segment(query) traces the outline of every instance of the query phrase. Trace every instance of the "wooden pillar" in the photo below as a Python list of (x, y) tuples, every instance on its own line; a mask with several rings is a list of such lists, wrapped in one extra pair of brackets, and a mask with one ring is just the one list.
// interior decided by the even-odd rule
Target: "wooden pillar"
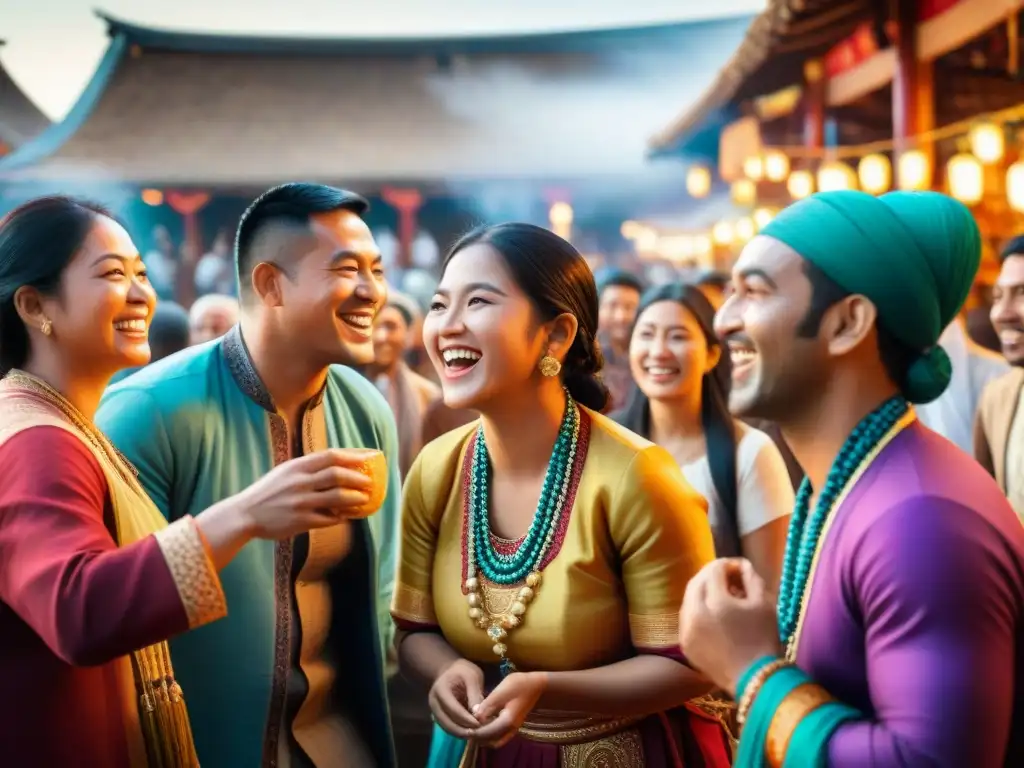
[(409, 269), (412, 264), (412, 245), (417, 229), (417, 214), (423, 202), (423, 198), (420, 192), (415, 189), (386, 187), (382, 191), (383, 200), (396, 209), (399, 214), (398, 238), (399, 242), (398, 262), (397, 267), (401, 269)]
[(827, 82), (824, 66), (821, 60), (813, 59), (806, 62), (804, 68), (804, 80), (805, 84), (803, 109), (804, 113), (804, 146), (810, 149), (820, 149), (824, 147), (827, 90)]
[(177, 272), (175, 300), (187, 309), (195, 299), (195, 270), (203, 248), (201, 228), (199, 224), (198, 213), (209, 201), (211, 197), (208, 193), (200, 192), (189, 193), (170, 191), (165, 196), (166, 203), (176, 212), (183, 217), (184, 229), (184, 240), (181, 249)]
[(931, 166), (935, 167), (934, 146), (932, 142), (915, 142), (912, 137), (935, 128), (934, 67), (932, 63), (919, 61), (917, 46), (918, 20), (918, 0), (890, 0), (890, 15), (889, 34), (895, 49), (896, 63), (892, 91), (892, 121), (893, 137), (897, 161), (899, 153), (916, 148), (925, 153)]

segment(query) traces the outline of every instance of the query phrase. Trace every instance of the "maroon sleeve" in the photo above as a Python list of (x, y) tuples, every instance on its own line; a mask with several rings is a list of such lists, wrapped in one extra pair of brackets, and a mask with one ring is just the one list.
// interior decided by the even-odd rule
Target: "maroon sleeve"
[(189, 619), (167, 561), (154, 536), (119, 549), (104, 523), (104, 510), (107, 505), (107, 483), (96, 459), (75, 436), (58, 427), (40, 426), (16, 434), (0, 447), (0, 598), (11, 607), (41, 638), (55, 654), (70, 664), (81, 666), (101, 664), (189, 629)]

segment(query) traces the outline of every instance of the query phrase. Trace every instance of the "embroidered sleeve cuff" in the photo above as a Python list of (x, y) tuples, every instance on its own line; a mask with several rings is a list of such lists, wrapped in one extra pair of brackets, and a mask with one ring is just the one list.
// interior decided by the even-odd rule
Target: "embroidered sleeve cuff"
[(169, 569), (188, 619), (190, 629), (195, 628), (222, 618), (227, 614), (226, 601), (220, 580), (205, 546), (200, 532), (191, 517), (185, 517), (171, 524), (154, 535)]
[(432, 596), (428, 593), (410, 587), (398, 581), (395, 585), (391, 609), (391, 614), (397, 627), (407, 631), (437, 626), (437, 619), (433, 609)]
[(821, 687), (812, 683), (803, 683), (789, 692), (778, 707), (772, 717), (765, 743), (765, 753), (771, 768), (782, 768), (794, 731), (805, 718), (820, 707), (833, 701), (832, 697)]
[(678, 649), (679, 637), (678, 613), (662, 614), (634, 614), (630, 613), (628, 617), (632, 643), (634, 648), (646, 650), (650, 652), (659, 652), (665, 649)]

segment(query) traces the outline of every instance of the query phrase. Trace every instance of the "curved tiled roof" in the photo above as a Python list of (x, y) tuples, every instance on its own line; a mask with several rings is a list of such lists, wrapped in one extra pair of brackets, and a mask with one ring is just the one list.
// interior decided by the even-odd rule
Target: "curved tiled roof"
[[(38, 135), (50, 125), (50, 121), (12, 79), (6, 69), (0, 63), (0, 154), (20, 146)], [(5, 43), (0, 40), (0, 47)]]
[(153, 185), (263, 185), (291, 178), (350, 183), (380, 181), (416, 183), (441, 180), (525, 178), (563, 179), (641, 172), (649, 126), (666, 122), (680, 101), (695, 96), (742, 37), (750, 17), (652, 27), (517, 36), (399, 40), (320, 40), (209, 35), (155, 30), (107, 18), (111, 43), (93, 78), (67, 119), (0, 162), (0, 176), (10, 180), (106, 179)]
[(649, 141), (650, 152), (659, 153), (687, 147), (709, 130), (715, 131), (737, 115), (740, 102), (753, 96), (767, 94), (802, 81), (803, 65), (809, 59), (822, 55), (872, 15), (876, 6), (872, 0), (769, 0), (766, 9), (754, 19), (741, 43), (704, 93), (680, 115)]
[(516, 34), (413, 37), (349, 37), (264, 36), (200, 33), (142, 26), (118, 19), (102, 11), (95, 14), (106, 23), (110, 37), (123, 34), (133, 43), (152, 50), (204, 53), (290, 54), (344, 56), (393, 56), (498, 54), (592, 53), (678, 40), (680, 34), (689, 34), (707, 22), (680, 22), (609, 28), (582, 29), (567, 31), (538, 31)]

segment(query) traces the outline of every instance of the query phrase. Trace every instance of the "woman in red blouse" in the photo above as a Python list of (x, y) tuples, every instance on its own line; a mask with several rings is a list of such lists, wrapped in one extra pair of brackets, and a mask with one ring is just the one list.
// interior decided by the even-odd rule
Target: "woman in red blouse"
[(150, 354), (146, 331), (156, 302), (141, 259), (125, 229), (102, 207), (65, 197), (49, 197), (26, 203), (0, 220), (0, 497), (0, 693), (5, 715), (0, 720), (0, 764), (25, 768), (76, 765), (110, 768), (181, 768), (197, 766), (183, 693), (174, 679), (166, 638), (223, 617), (227, 609), (217, 572), (252, 538), (285, 538), (310, 529), (332, 525), (366, 501), (371, 481), (356, 468), (363, 459), (338, 450), (314, 454), (284, 464), (247, 490), (197, 516), (168, 524), (139, 486), (132, 469), (91, 422), (103, 390), (118, 369), (147, 364)]

